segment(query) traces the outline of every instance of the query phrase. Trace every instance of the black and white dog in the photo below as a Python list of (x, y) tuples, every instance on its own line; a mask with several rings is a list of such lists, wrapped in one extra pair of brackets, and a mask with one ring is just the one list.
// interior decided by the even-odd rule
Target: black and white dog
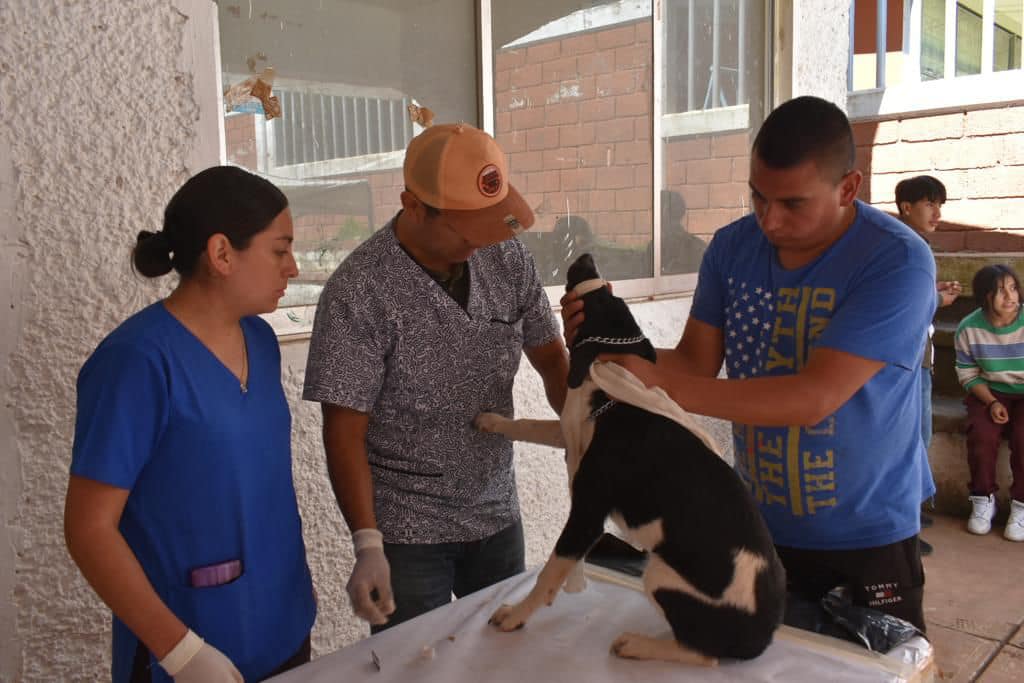
[(569, 268), (567, 289), (575, 289), (584, 299), (585, 317), (570, 351), (569, 391), (560, 421), (512, 420), (487, 412), (477, 418), (477, 427), (515, 439), (565, 447), (572, 496), (568, 520), (532, 591), (519, 604), (498, 608), (489, 621), (504, 632), (522, 627), (538, 607), (548, 605), (602, 534), (606, 518), (613, 518), (631, 543), (651, 552), (643, 577), (644, 591), (669, 622), (674, 638), (622, 633), (611, 646), (612, 652), (622, 657), (714, 665), (719, 658), (751, 659), (765, 651), (782, 619), (785, 605), (785, 574), (767, 529), (748, 490), (693, 420), (660, 389), (648, 389), (616, 363), (594, 363), (599, 353), (634, 353), (655, 362), (656, 351), (640, 330), (625, 303), (605, 287), (589, 254), (584, 254)]

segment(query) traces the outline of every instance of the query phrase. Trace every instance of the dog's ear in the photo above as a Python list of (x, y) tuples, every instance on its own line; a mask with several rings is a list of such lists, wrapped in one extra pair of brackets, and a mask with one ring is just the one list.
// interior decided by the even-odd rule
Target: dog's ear
[(596, 279), (600, 277), (595, 263), (593, 258), (590, 253), (585, 253), (576, 259), (568, 269), (567, 276), (566, 291), (572, 290), (579, 284), (587, 280)]

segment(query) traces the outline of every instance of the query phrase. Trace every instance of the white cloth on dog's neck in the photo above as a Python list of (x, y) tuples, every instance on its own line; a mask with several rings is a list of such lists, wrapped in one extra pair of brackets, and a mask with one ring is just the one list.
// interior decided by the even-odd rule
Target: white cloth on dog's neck
[(580, 282), (572, 291), (581, 297), (606, 285), (607, 281), (600, 278), (595, 278)]
[(719, 448), (698, 424), (693, 416), (684, 410), (659, 387), (647, 387), (634, 375), (621, 365), (611, 362), (594, 361), (590, 367), (590, 377), (608, 396), (622, 403), (626, 403), (672, 420), (681, 425), (703, 441), (713, 453), (721, 457)]

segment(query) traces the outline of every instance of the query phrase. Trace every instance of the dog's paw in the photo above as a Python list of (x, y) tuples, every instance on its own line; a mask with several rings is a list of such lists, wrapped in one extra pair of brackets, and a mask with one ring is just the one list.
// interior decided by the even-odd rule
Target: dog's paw
[(717, 658), (707, 656), (682, 646), (672, 638), (654, 638), (636, 633), (624, 632), (612, 642), (610, 652), (618, 657), (643, 660), (654, 660), (676, 662), (685, 664), (712, 667), (718, 664)]
[(526, 607), (523, 602), (513, 605), (503, 605), (495, 611), (489, 620), (490, 624), (495, 626), (500, 630), (507, 632), (519, 629), (523, 627), (531, 614), (533, 610)]
[(617, 637), (612, 643), (610, 649), (611, 654), (624, 658), (646, 659), (647, 644), (648, 638), (637, 633), (624, 632)]
[(502, 433), (502, 427), (512, 421), (507, 418), (498, 414), (487, 412), (477, 414), (473, 421), (473, 425), (480, 431), (491, 433)]

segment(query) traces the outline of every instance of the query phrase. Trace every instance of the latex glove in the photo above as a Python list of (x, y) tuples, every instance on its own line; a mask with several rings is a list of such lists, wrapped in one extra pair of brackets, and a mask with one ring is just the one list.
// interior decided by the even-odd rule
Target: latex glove
[(387, 616), (394, 612), (395, 608), (390, 577), (390, 567), (383, 550), (383, 535), (376, 529), (358, 529), (352, 534), (356, 557), (356, 562), (346, 588), (356, 615), (374, 625), (384, 625), (387, 621)]
[(190, 629), (183, 638), (159, 663), (176, 683), (245, 683), (242, 675), (227, 657), (213, 646), (206, 643)]

